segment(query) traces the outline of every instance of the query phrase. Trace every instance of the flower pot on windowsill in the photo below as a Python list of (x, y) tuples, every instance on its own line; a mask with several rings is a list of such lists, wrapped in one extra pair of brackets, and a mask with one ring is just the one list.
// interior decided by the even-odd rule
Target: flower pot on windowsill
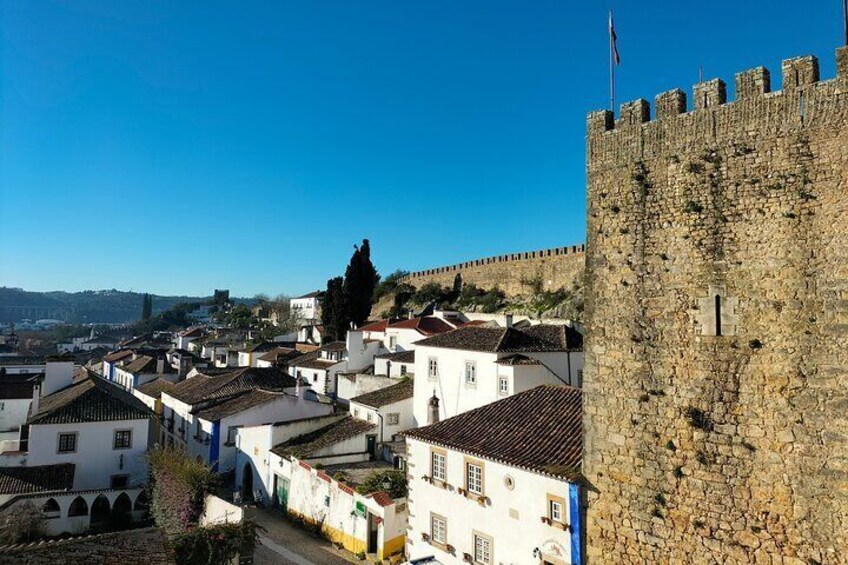
[(422, 541), (427, 542), (429, 542), (430, 538), (430, 537), (427, 533), (423, 532), (422, 531), (421, 537), (422, 535)]
[(491, 501), (488, 497), (484, 496), (480, 496), (476, 498), (479, 505), (484, 507), (490, 504), (492, 502)]
[(470, 563), (472, 562), (472, 558), (471, 554), (467, 553), (464, 553), (463, 556), (463, 561), (466, 562)]
[(464, 488), (458, 488), (457, 491), (458, 494), (464, 496), (468, 493), (467, 492)]
[(551, 525), (552, 522), (550, 518), (542, 515), (541, 520), (544, 524)]
[(455, 555), (456, 551), (455, 547), (449, 544), (445, 546), (445, 550), (449, 553), (453, 555)]

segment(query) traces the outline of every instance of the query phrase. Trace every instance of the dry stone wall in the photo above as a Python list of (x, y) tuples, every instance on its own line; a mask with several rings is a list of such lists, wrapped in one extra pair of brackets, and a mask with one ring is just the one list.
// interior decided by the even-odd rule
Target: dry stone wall
[(587, 563), (758, 564), (806, 565), (848, 563), (848, 47), (838, 50), (838, 78), (820, 83), (817, 60), (809, 56), (782, 62), (782, 90), (771, 93), (769, 71), (759, 68), (736, 75), (737, 101), (727, 103), (725, 84), (717, 79), (694, 87), (694, 110), (687, 113), (686, 95), (679, 89), (657, 96), (655, 120), (645, 100), (624, 104), (616, 121), (611, 112), (593, 112), (588, 119), (587, 357), (584, 378), (586, 396), (584, 472), (588, 486)]
[(497, 286), (508, 296), (515, 296), (528, 293), (528, 288), (525, 282), (540, 276), (545, 290), (556, 290), (563, 287), (570, 288), (573, 282), (584, 272), (584, 245), (564, 247), (496, 256), (411, 273), (402, 280), (418, 288), (431, 281), (451, 288), (457, 273), (461, 274), (464, 284), (473, 284), (486, 290)]

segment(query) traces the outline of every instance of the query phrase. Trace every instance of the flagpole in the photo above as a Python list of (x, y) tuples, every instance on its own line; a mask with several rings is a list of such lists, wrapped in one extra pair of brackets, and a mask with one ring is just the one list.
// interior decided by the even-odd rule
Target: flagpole
[(609, 46), (610, 89), (610, 111), (615, 112), (615, 72), (614, 49), (615, 49), (611, 26), (613, 19), (613, 14), (611, 9), (609, 12), (608, 28)]
[(843, 0), (843, 15), (844, 33), (844, 37), (845, 45), (848, 45), (848, 0)]

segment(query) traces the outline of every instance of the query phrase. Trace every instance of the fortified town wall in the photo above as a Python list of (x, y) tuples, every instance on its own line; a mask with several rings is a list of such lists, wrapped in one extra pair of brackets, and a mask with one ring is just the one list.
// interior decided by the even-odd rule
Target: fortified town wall
[(714, 80), (694, 85), (694, 110), (687, 112), (686, 94), (676, 89), (656, 97), (654, 120), (644, 99), (623, 105), (617, 120), (606, 110), (588, 116), (587, 363), (584, 378), (586, 396), (584, 470), (588, 494), (587, 563), (763, 563), (793, 565), (848, 563), (848, 162), (848, 46), (837, 51), (838, 78), (820, 83), (818, 61), (811, 56), (782, 61), (782, 91), (771, 92), (769, 71), (759, 68), (736, 74), (736, 101), (727, 102), (725, 82)]
[(461, 276), (464, 284), (473, 284), (480, 288), (489, 289), (497, 286), (509, 297), (528, 293), (527, 281), (540, 276), (545, 290), (556, 290), (563, 287), (570, 288), (572, 284), (584, 272), (584, 244), (529, 252), (508, 254), (469, 261), (457, 264), (414, 272), (401, 280), (419, 289), (424, 284), (432, 282), (451, 287), (458, 272)]

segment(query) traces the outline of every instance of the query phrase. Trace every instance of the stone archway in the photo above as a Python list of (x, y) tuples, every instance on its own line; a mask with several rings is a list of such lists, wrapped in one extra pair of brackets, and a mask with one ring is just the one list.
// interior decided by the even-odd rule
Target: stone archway
[(101, 494), (96, 497), (91, 506), (90, 523), (91, 527), (97, 527), (101, 528), (105, 527), (109, 524), (111, 515), (111, 510), (108, 498), (103, 494)]
[(132, 521), (132, 501), (126, 492), (122, 492), (115, 500), (112, 506), (110, 520), (110, 528), (122, 529), (129, 526)]
[(68, 517), (72, 517), (83, 516), (88, 515), (89, 511), (88, 505), (84, 498), (77, 496), (70, 505), (68, 512)]

